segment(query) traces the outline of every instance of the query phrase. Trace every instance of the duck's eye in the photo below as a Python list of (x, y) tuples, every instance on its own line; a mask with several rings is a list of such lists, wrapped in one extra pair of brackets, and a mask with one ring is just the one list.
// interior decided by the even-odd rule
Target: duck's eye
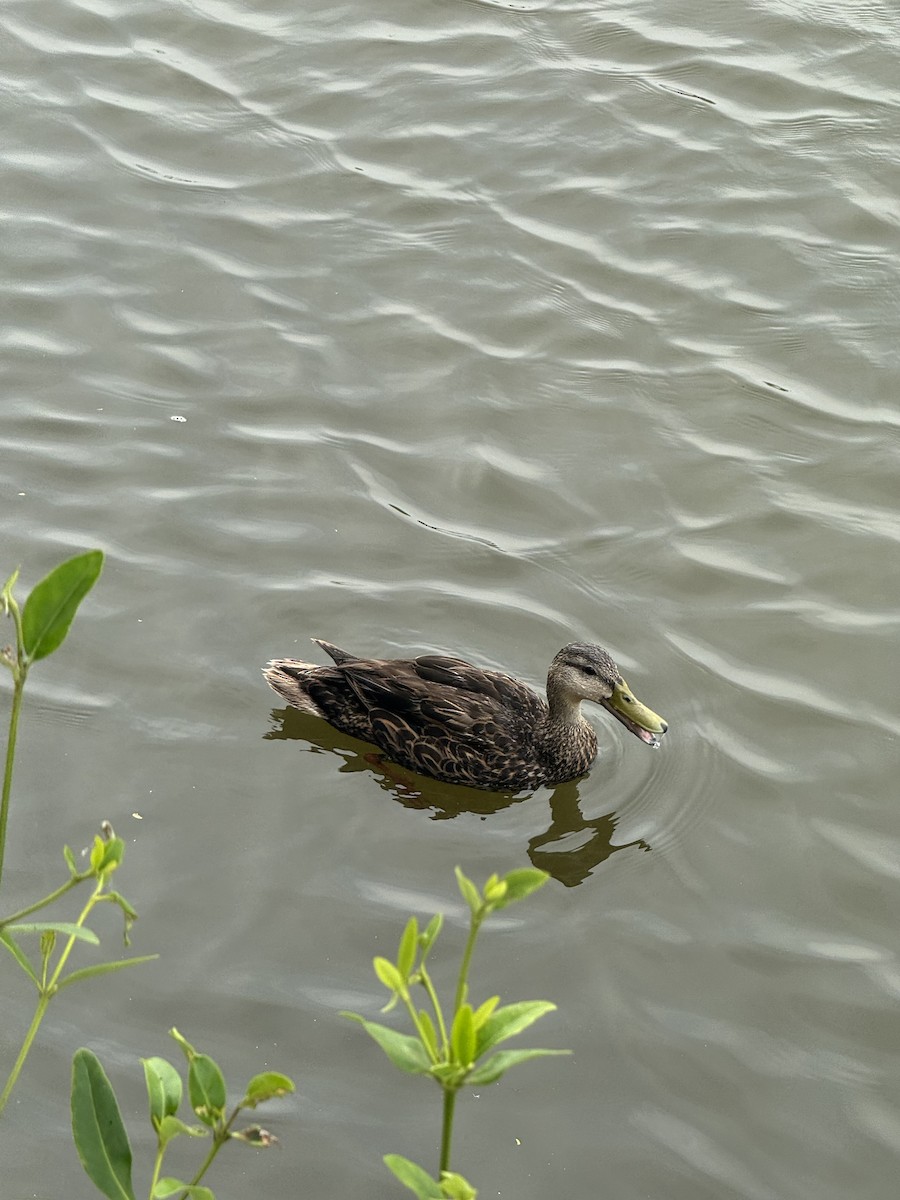
[(582, 665), (581, 669), (583, 673), (589, 676), (596, 676), (597, 673), (595, 668), (587, 665)]

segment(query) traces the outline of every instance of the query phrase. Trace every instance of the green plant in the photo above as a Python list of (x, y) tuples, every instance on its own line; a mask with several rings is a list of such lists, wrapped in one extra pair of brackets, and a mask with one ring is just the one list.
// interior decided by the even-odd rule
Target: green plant
[[(123, 860), (124, 841), (116, 836), (108, 822), (103, 823), (102, 834), (95, 837), (87, 869), (79, 870), (71, 848), (63, 848), (70, 878), (49, 894), (0, 920), (0, 940), (36, 988), (38, 1004), (0, 1096), (0, 1114), (4, 1109), (25, 1062), (51, 1000), (71, 984), (144, 962), (156, 956), (135, 957), (95, 964), (64, 973), (76, 942), (99, 945), (99, 937), (86, 925), (95, 906), (107, 901), (120, 907), (125, 920), (125, 945), (136, 913), (124, 896), (109, 887), (110, 878)], [(18, 571), (9, 578), (0, 593), (0, 609), (14, 621), (15, 643), (0, 650), (0, 661), (12, 671), (14, 684), (0, 811), (0, 875), (2, 868), (19, 718), (25, 683), (31, 666), (57, 649), (65, 638), (79, 604), (98, 578), (104, 558), (101, 551), (92, 551), (65, 561), (34, 587), (21, 611), (13, 593)], [(93, 883), (91, 894), (75, 921), (31, 921), (25, 920), (83, 883)], [(35, 962), (26, 952), (21, 940), (39, 936), (39, 953)]]
[[(183, 1200), (215, 1200), (213, 1191), (200, 1183), (222, 1146), (231, 1139), (259, 1147), (270, 1147), (278, 1140), (256, 1124), (237, 1131), (232, 1127), (240, 1113), (278, 1096), (294, 1092), (293, 1080), (275, 1071), (258, 1074), (249, 1081), (239, 1102), (227, 1115), (227, 1087), (222, 1071), (212, 1058), (196, 1050), (175, 1028), (169, 1032), (184, 1051), (188, 1064), (188, 1093), (190, 1105), (201, 1125), (189, 1125), (176, 1115), (182, 1102), (183, 1087), (181, 1075), (166, 1059), (155, 1057), (143, 1059), (150, 1118), (158, 1143), (149, 1185), (148, 1200), (165, 1200), (178, 1195)], [(71, 1097), (73, 1138), (84, 1169), (99, 1191), (111, 1200), (135, 1200), (132, 1179), (132, 1151), (113, 1089), (96, 1055), (84, 1047), (74, 1054)], [(174, 1138), (184, 1136), (212, 1138), (211, 1146), (189, 1182), (162, 1175), (162, 1165), (167, 1148)]]
[[(395, 1066), (407, 1073), (431, 1076), (443, 1091), (443, 1113), (438, 1184), (421, 1168), (396, 1155), (387, 1162), (398, 1178), (425, 1200), (445, 1196), (469, 1199), (475, 1195), (469, 1184), (449, 1171), (455, 1104), (460, 1088), (492, 1084), (514, 1065), (538, 1057), (569, 1053), (564, 1050), (531, 1049), (492, 1051), (500, 1043), (520, 1033), (557, 1006), (547, 1001), (524, 1001), (500, 1007), (496, 994), (475, 1007), (469, 1002), (469, 974), (475, 943), (484, 920), (492, 913), (530, 895), (549, 879), (547, 873), (531, 868), (514, 870), (502, 878), (492, 874), (481, 893), (457, 866), (456, 875), (459, 889), (470, 910), (469, 932), (460, 964), (452, 1009), (446, 1018), (425, 963), (441, 930), (444, 917), (437, 913), (420, 933), (416, 917), (410, 917), (400, 940), (396, 962), (380, 956), (372, 961), (377, 977), (392, 995), (384, 1011), (403, 1003), (415, 1032), (410, 1036), (351, 1012), (342, 1014), (360, 1023)], [(416, 1006), (411, 989), (422, 986), (431, 1011)]]
[[(93, 964), (63, 974), (76, 941), (97, 945), (100, 939), (85, 923), (96, 905), (105, 902), (114, 903), (122, 910), (125, 922), (125, 941), (128, 945), (128, 931), (137, 914), (124, 897), (108, 888), (110, 877), (120, 864), (124, 851), (124, 840), (115, 836), (109, 822), (104, 822), (103, 835), (95, 837), (88, 870), (77, 872), (71, 848), (65, 847), (64, 851), (71, 877), (56, 893), (0, 922), (0, 940), (35, 986), (38, 998), (32, 1019), (0, 1097), (1, 1114), (20, 1074), (48, 1007), (53, 998), (72, 984), (152, 960), (157, 955), (141, 956)], [(90, 880), (94, 881), (93, 890), (75, 922), (24, 922), (20, 919), (78, 884)], [(32, 963), (19, 941), (20, 936), (37, 934), (40, 938), (40, 960), (37, 966)], [(58, 939), (62, 943), (54, 960)]]
[(436, 1181), (421, 1167), (402, 1156), (389, 1154), (384, 1157), (384, 1162), (400, 1182), (416, 1194), (419, 1200), (476, 1200), (477, 1193), (463, 1176), (447, 1171), (442, 1172), (440, 1180)]
[(2, 876), (8, 814), (19, 718), (25, 683), (31, 666), (57, 649), (65, 638), (80, 603), (99, 577), (104, 557), (102, 551), (94, 550), (74, 557), (59, 565), (34, 587), (21, 612), (12, 591), (20, 570), (14, 571), (0, 592), (0, 604), (3, 614), (12, 618), (15, 629), (15, 644), (0, 649), (0, 663), (9, 668), (13, 675), (14, 685), (0, 809), (0, 881)]
[[(99, 945), (99, 939), (86, 923), (96, 905), (111, 901), (124, 914), (126, 946), (136, 913), (124, 896), (110, 888), (110, 878), (122, 862), (125, 846), (106, 820), (94, 842), (87, 867), (80, 871), (71, 848), (63, 848), (70, 877), (49, 894), (0, 920), (0, 940), (38, 991), (36, 1010), (0, 1097), (0, 1113), (6, 1105), (52, 998), (71, 984), (145, 962), (156, 955), (102, 962), (66, 972), (76, 941)], [(143, 1060), (151, 1118), (157, 1137), (157, 1150), (150, 1185), (151, 1200), (180, 1195), (186, 1200), (214, 1200), (212, 1191), (199, 1184), (222, 1145), (232, 1139), (263, 1147), (276, 1140), (258, 1125), (239, 1130), (232, 1128), (240, 1112), (295, 1089), (291, 1079), (271, 1071), (251, 1079), (240, 1102), (226, 1115), (226, 1085), (219, 1067), (208, 1055), (199, 1054), (174, 1028), (171, 1032), (187, 1056), (189, 1100), (202, 1125), (190, 1127), (176, 1115), (182, 1099), (182, 1080), (175, 1068), (161, 1057)], [(0, 649), (0, 660), (13, 674), (13, 694), (0, 809), (0, 878), (2, 870), (19, 719), (29, 667), (58, 648), (65, 638), (80, 603), (101, 573), (103, 552), (91, 551), (63, 562), (33, 589), (21, 611), (13, 592), (19, 573), (15, 571), (0, 592), (0, 611), (13, 620), (15, 643)], [(133, 1195), (131, 1180), (132, 1153), (112, 1087), (94, 1053), (83, 1048), (74, 1055), (71, 1093), (73, 1136), (85, 1170), (100, 1191), (113, 1200), (129, 1200)], [(163, 1158), (170, 1142), (179, 1135), (212, 1136), (212, 1145), (190, 1183), (161, 1175)], [(83, 883), (93, 883), (92, 891), (75, 922), (26, 920)], [(39, 935), (39, 958), (32, 962), (21, 941)]]

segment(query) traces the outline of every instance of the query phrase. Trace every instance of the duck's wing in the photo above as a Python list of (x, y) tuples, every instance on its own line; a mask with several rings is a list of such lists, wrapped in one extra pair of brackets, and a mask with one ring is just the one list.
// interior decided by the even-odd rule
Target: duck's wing
[[(423, 656), (415, 660), (347, 661), (310, 682), (310, 694), (326, 714), (335, 699), (333, 676), (341, 676), (342, 688), (353, 692), (358, 713), (364, 712), (370, 731), (367, 736), (397, 762), (413, 770), (443, 779), (483, 788), (515, 788), (531, 786), (540, 770), (534, 760), (533, 729), (546, 712), (544, 701), (526, 685), (498, 672), (484, 671), (460, 659), (444, 656)], [(348, 708), (344, 694), (343, 711)]]
[(357, 656), (338, 647), (322, 639), (316, 638), (310, 639), (322, 648), (332, 659), (337, 664), (356, 660)]

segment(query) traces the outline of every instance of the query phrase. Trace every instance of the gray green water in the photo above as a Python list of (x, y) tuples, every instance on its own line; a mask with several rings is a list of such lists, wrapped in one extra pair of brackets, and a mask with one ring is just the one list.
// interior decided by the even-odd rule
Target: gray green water
[[(370, 956), (391, 951), (408, 912), (449, 911), (448, 950), (463, 928), (451, 874), (456, 862), (477, 878), (533, 861), (555, 875), (547, 889), (488, 928), (473, 975), (485, 994), (558, 1001), (532, 1042), (573, 1048), (573, 1057), (529, 1065), (459, 1106), (458, 1165), (489, 1196), (621, 1200), (886, 1200), (895, 1197), (900, 1130), (900, 816), (897, 809), (898, 435), (896, 324), (900, 246), (899, 17), (891, 4), (736, 0), (728, 4), (405, 2), (339, 5), (9, 0), (0, 14), (4, 319), (0, 360), (0, 573), (21, 562), (26, 587), (75, 549), (102, 546), (108, 565), (63, 651), (31, 673), (4, 887), (18, 900), (59, 881), (61, 843), (82, 847), (105, 816), (130, 842), (122, 888), (140, 909), (134, 952), (160, 952), (161, 963), (67, 995), (52, 1015), (0, 1132), (4, 1197), (92, 1197), (69, 1140), (66, 1086), (73, 1047), (91, 1045), (112, 1072), (147, 1163), (141, 1054), (167, 1053), (173, 1023), (241, 1078), (268, 1064), (297, 1076), (299, 1092), (265, 1122), (283, 1141), (279, 1154), (234, 1153), (212, 1180), (220, 1198), (399, 1196), (379, 1159), (389, 1150), (432, 1161), (439, 1094), (394, 1073), (338, 1009), (378, 1010)], [(671, 722), (657, 754), (595, 712), (603, 758), (587, 780), (512, 803), (429, 785), (404, 796), (345, 739), (279, 713), (257, 670), (272, 655), (307, 655), (312, 634), (372, 655), (445, 649), (541, 683), (550, 655), (572, 637), (607, 644), (640, 697)], [(26, 1016), (11, 962), (0, 964), (4, 1048)]]

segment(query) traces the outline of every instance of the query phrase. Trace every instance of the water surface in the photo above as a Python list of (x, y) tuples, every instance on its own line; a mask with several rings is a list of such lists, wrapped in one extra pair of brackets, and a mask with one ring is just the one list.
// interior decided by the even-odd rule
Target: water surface
[[(487, 1196), (790, 1200), (894, 1197), (900, 1130), (897, 1039), (900, 824), (896, 812), (898, 570), (896, 281), (899, 262), (896, 11), (881, 3), (563, 4), (462, 2), (311, 6), (47, 1), (3, 7), (2, 207), (5, 231), (0, 570), (22, 563), (22, 593), (66, 554), (100, 545), (108, 565), (62, 652), (33, 671), (21, 738), (4, 907), (60, 882), (62, 842), (81, 850), (105, 816), (130, 843), (121, 887), (141, 912), (133, 948), (162, 962), (67, 994), (52, 1012), (0, 1134), (9, 1196), (93, 1196), (69, 1141), (65, 1093), (72, 1049), (93, 1046), (120, 1090), (144, 1179), (151, 1156), (139, 1055), (172, 1054), (164, 1031), (174, 1024), (220, 1059), (237, 1086), (266, 1063), (296, 1076), (299, 1092), (264, 1118), (283, 1143), (280, 1154), (232, 1154), (210, 1181), (220, 1195), (397, 1196), (380, 1156), (394, 1150), (433, 1165), (439, 1095), (393, 1072), (338, 1009), (379, 1010), (370, 957), (391, 952), (408, 913), (448, 912), (447, 973), (464, 925), (451, 877), (456, 862), (477, 878), (534, 861), (555, 877), (539, 895), (489, 926), (475, 970), (476, 994), (557, 1001), (532, 1043), (571, 1047), (573, 1057), (529, 1065), (459, 1105), (458, 1165)], [(671, 722), (658, 754), (595, 711), (603, 756), (588, 779), (516, 800), (427, 784), (404, 788), (365, 759), (366, 747), (283, 710), (257, 671), (271, 655), (310, 655), (313, 634), (374, 655), (447, 650), (541, 683), (552, 653), (572, 638), (608, 645), (637, 694)], [(11, 959), (0, 977), (8, 1043), (27, 1018)]]

